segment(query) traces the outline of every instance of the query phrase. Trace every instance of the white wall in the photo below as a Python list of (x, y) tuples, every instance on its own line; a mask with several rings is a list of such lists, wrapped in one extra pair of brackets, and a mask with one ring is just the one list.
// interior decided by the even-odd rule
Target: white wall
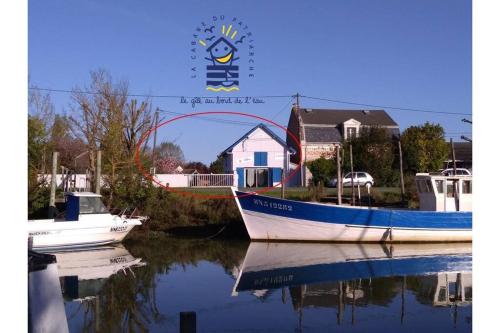
[[(80, 189), (84, 189), (86, 186), (86, 174), (76, 174), (76, 188)], [(41, 182), (44, 178), (48, 186), (50, 186), (51, 178), (52, 178), (51, 174), (47, 174), (45, 175), (39, 175), (38, 178)], [(56, 177), (56, 186), (58, 187), (62, 186), (62, 174), (57, 174)], [(105, 185), (104, 184), (104, 180), (102, 178), (101, 180), (101, 186)]]
[[(156, 174), (155, 177), (157, 181), (166, 186), (175, 187), (187, 187), (188, 185), (188, 175), (182, 174)], [(152, 185), (159, 186), (158, 184), (154, 183)]]
[(234, 147), (232, 151), (232, 171), (239, 167), (254, 167), (254, 152), (268, 152), (267, 163), (267, 167), (276, 167), (283, 168), (286, 161), (288, 161), (289, 153), (282, 145), (277, 142), (264, 131), (260, 127), (250, 134), (248, 138), (243, 140)]

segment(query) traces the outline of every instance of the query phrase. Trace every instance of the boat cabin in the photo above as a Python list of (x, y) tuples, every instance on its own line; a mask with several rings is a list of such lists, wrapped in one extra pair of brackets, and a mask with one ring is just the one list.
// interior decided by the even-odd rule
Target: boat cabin
[(78, 221), (80, 215), (101, 214), (109, 214), (108, 210), (102, 201), (101, 195), (95, 193), (89, 192), (68, 192), (65, 194), (66, 200), (66, 206), (65, 221)]
[(466, 175), (445, 176), (441, 174), (417, 173), (415, 180), (419, 197), (420, 205), (420, 210), (427, 211), (472, 211), (472, 175)]

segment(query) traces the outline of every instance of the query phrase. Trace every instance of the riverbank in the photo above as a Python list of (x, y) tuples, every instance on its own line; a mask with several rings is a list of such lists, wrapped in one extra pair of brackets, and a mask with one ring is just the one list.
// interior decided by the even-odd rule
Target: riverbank
[[(222, 237), (246, 239), (248, 237), (234, 198), (219, 199), (196, 196), (184, 195), (168, 192), (161, 188), (149, 188), (140, 200), (127, 200), (123, 204), (129, 206), (134, 203), (139, 210), (141, 215), (148, 215), (150, 219), (143, 227), (135, 229), (130, 235), (130, 239), (150, 238), (162, 234), (174, 235), (181, 237), (199, 237), (203, 238)], [(365, 188), (360, 189), (361, 205), (384, 206), (401, 206), (400, 188), (388, 187), (372, 188), (370, 198)], [(337, 190), (333, 188), (310, 188), (286, 188), (285, 199), (304, 201), (336, 202)], [(181, 190), (186, 193), (225, 196), (231, 196), (230, 188), (186, 188)], [(261, 194), (274, 197), (281, 197), (281, 188), (274, 188), (269, 191)], [(344, 189), (343, 201), (348, 202), (351, 197), (351, 189)], [(356, 199), (359, 204), (358, 192), (355, 191)]]

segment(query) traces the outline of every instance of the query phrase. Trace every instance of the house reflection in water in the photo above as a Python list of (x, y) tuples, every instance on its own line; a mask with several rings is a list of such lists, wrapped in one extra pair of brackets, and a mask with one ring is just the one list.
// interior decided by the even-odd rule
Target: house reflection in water
[(416, 291), (417, 299), (422, 303), (427, 304), (431, 304), (434, 306), (459, 306), (470, 305), (472, 302), (472, 273), (469, 272), (465, 273), (439, 273), (435, 275), (421, 277), (420, 280), (421, 285)]
[(448, 307), (467, 306), (472, 304), (472, 273), (468, 272), (458, 273), (439, 273), (431, 275), (404, 277), (390, 277), (309, 284), (289, 287), (292, 305), (295, 311), (301, 313), (305, 308), (312, 307), (332, 308), (337, 309), (337, 322), (341, 324), (348, 307), (351, 315), (351, 322), (355, 324), (355, 308), (371, 305), (382, 305), (386, 306), (394, 300), (398, 295), (402, 298), (401, 307), (401, 320), (404, 320), (404, 294), (410, 291), (414, 293), (419, 303), (438, 307)]

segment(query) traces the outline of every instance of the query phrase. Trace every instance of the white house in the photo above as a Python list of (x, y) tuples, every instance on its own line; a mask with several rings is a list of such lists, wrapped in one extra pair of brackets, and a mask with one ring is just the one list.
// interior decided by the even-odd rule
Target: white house
[(288, 176), (290, 169), (290, 156), (296, 153), (294, 149), (288, 147), (284, 140), (279, 137), (263, 124), (259, 124), (244, 135), (234, 143), (221, 153), (224, 160), (224, 173), (237, 173), (238, 177), (238, 187), (269, 187), (281, 182), (282, 169)]

